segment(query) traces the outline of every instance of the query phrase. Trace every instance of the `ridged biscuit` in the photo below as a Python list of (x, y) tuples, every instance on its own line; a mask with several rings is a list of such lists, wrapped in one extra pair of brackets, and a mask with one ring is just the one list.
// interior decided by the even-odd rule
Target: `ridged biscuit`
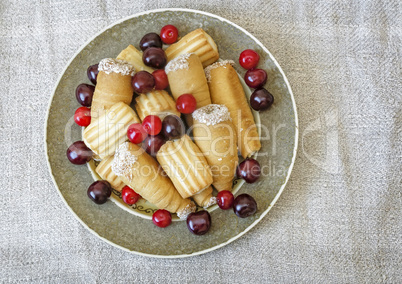
[(135, 106), (138, 116), (142, 121), (146, 116), (151, 115), (157, 115), (166, 113), (170, 113), (176, 115), (180, 117), (180, 112), (176, 108), (176, 104), (173, 98), (166, 91), (162, 90), (154, 90), (145, 94), (141, 94), (135, 99), (136, 103)]
[(156, 156), (158, 161), (175, 186), (180, 195), (184, 198), (190, 197), (208, 187), (212, 184), (213, 181), (211, 171), (205, 158), (202, 154), (199, 149), (191, 140), (189, 136), (185, 135), (181, 138), (174, 141), (168, 141), (161, 147)]
[(219, 54), (217, 46), (213, 39), (201, 28), (199, 28), (189, 33), (183, 37), (176, 43), (169, 46), (165, 51), (169, 61), (183, 54), (190, 53), (195, 53), (200, 59), (204, 68), (209, 65), (213, 63), (219, 59)]
[(124, 142), (127, 140), (127, 130), (130, 125), (134, 123), (141, 123), (141, 122), (133, 109), (124, 103), (121, 102), (114, 105), (95, 121), (91, 121), (91, 124), (84, 130), (83, 139), (86, 145), (96, 154), (102, 159), (114, 154), (116, 149)]

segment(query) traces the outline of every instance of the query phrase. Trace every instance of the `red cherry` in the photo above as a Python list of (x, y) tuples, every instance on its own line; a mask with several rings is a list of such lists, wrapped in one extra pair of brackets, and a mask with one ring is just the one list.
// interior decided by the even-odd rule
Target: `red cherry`
[(131, 205), (135, 204), (135, 203), (142, 197), (138, 194), (132, 189), (128, 186), (124, 186), (121, 193), (122, 199), (126, 204)]
[(157, 69), (159, 70), (155, 70), (152, 74), (154, 78), (155, 84), (155, 89), (157, 90), (161, 90), (166, 89), (169, 85), (168, 78), (164, 70), (162, 69)]
[(91, 121), (91, 112), (89, 108), (85, 107), (79, 107), (75, 112), (74, 117), (74, 121), (80, 126), (81, 126), (85, 127), (89, 125)]
[(170, 225), (172, 221), (172, 219), (171, 215), (169, 211), (163, 209), (159, 209), (153, 214), (152, 219), (153, 223), (157, 226), (162, 228), (166, 227)]
[(262, 69), (252, 69), (247, 71), (244, 78), (247, 85), (252, 88), (259, 88), (263, 86), (266, 83), (267, 79), (267, 73)]
[(178, 29), (173, 25), (166, 25), (161, 29), (160, 36), (162, 40), (165, 44), (171, 44), (177, 41), (178, 35)]
[(242, 52), (241, 53), (239, 57), (239, 62), (242, 67), (248, 70), (256, 67), (258, 64), (260, 57), (258, 54), (258, 53), (251, 49), (247, 49)]
[(176, 107), (179, 112), (185, 114), (190, 114), (194, 112), (196, 108), (196, 100), (193, 95), (189, 94), (184, 94), (180, 96), (179, 96), (176, 102)]
[(130, 125), (127, 130), (127, 136), (130, 141), (131, 142), (135, 144), (140, 144), (147, 136), (146, 131), (143, 129), (142, 124), (138, 123), (136, 123)]
[(217, 203), (220, 208), (224, 210), (228, 210), (228, 209), (232, 208), (233, 204), (234, 198), (233, 194), (229, 191), (228, 190), (224, 190), (220, 192), (219, 192), (217, 196)]
[(142, 123), (143, 129), (150, 135), (158, 135), (160, 132), (162, 128), (162, 122), (160, 118), (158, 116), (154, 115), (149, 115), (145, 117)]

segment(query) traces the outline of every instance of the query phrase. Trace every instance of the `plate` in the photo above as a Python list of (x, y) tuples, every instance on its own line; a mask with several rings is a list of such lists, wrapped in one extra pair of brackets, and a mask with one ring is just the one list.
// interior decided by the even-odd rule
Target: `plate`
[[(45, 148), (51, 177), (62, 199), (77, 219), (90, 231), (105, 241), (124, 250), (146, 256), (171, 258), (184, 257), (205, 253), (226, 245), (243, 235), (253, 227), (267, 214), (281, 194), (289, 178), (296, 156), (298, 136), (298, 127), (296, 107), (291, 89), (284, 73), (270, 52), (254, 37), (244, 29), (225, 19), (209, 13), (186, 9), (159, 9), (136, 14), (109, 26), (85, 44), (68, 63), (57, 83), (50, 101), (45, 128)], [(165, 24), (172, 24), (178, 27), (180, 36), (201, 27), (214, 39), (218, 46), (221, 58), (237, 61), (239, 55), (242, 50), (250, 48), (256, 50), (260, 55), (259, 67), (267, 71), (268, 80), (265, 86), (275, 97), (275, 103), (269, 110), (260, 113), (262, 146), (257, 158), (261, 165), (262, 176), (255, 184), (244, 184), (237, 193), (248, 193), (256, 199), (258, 206), (256, 214), (247, 218), (239, 218), (230, 210), (216, 210), (211, 212), (212, 224), (210, 231), (206, 235), (197, 236), (190, 233), (184, 222), (174, 222), (168, 228), (160, 229), (147, 219), (135, 216), (128, 211), (122, 209), (112, 201), (98, 206), (87, 197), (86, 192), (93, 179), (91, 173), (85, 165), (79, 166), (71, 164), (66, 157), (66, 148), (74, 142), (81, 139), (81, 129), (74, 124), (73, 115), (78, 105), (75, 98), (75, 87), (81, 83), (89, 83), (86, 74), (87, 67), (107, 57), (114, 57), (130, 44), (137, 45), (143, 35), (152, 31), (159, 31)], [(237, 63), (234, 68), (242, 77), (245, 72)]]

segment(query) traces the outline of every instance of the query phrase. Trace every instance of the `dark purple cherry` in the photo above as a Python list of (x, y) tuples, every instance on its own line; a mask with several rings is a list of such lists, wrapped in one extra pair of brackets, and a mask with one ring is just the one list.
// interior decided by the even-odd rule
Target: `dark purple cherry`
[(191, 232), (196, 235), (202, 235), (206, 234), (209, 230), (211, 226), (211, 217), (207, 210), (206, 212), (205, 210), (189, 214), (187, 218), (187, 226), (190, 231)]
[(77, 86), (76, 91), (76, 98), (79, 103), (83, 106), (90, 107), (92, 102), (93, 95), (95, 88), (93, 85), (85, 84), (81, 84)]
[(265, 89), (264, 88), (260, 88), (260, 89), (255, 90), (252, 94), (250, 98), (250, 104), (253, 109), (257, 111), (268, 109), (273, 103), (274, 102), (274, 98), (272, 94)]
[(244, 179), (247, 183), (253, 183), (259, 179), (261, 171), (260, 166), (260, 165), (257, 160), (251, 158), (247, 158), (242, 162), (238, 165), (236, 173), (237, 173), (237, 177), (240, 178)]
[(146, 71), (140, 71), (136, 73), (132, 79), (132, 85), (135, 92), (140, 94), (142, 93), (146, 93), (150, 91), (154, 88), (155, 84), (155, 83), (153, 75)]
[(100, 181), (96, 181), (90, 185), (87, 191), (87, 194), (90, 199), (97, 204), (104, 204), (111, 195), (112, 191), (112, 187), (111, 187), (110, 183), (104, 180), (98, 180)]
[(66, 153), (67, 157), (71, 163), (78, 165), (81, 165), (86, 163), (92, 159), (93, 153), (85, 144), (83, 141), (77, 141), (75, 142), (69, 146)]
[(159, 35), (155, 33), (149, 33), (145, 35), (144, 35), (140, 42), (139, 46), (142, 51), (144, 51), (148, 48), (153, 47), (162, 48), (162, 41)]
[(247, 85), (252, 88), (259, 88), (263, 86), (266, 83), (267, 79), (267, 73), (262, 69), (251, 69), (247, 71), (244, 78)]
[(98, 64), (96, 64), (88, 67), (87, 72), (88, 79), (94, 84), (96, 85), (97, 81), (98, 72)]
[(245, 218), (250, 216), (254, 214), (257, 210), (257, 204), (254, 198), (251, 196), (247, 194), (241, 194), (235, 198), (233, 205), (233, 209), (236, 215), (241, 218)]
[(185, 131), (185, 127), (183, 122), (180, 117), (179, 117), (175, 115), (168, 115), (163, 119), (162, 126), (162, 132), (166, 139), (170, 140), (173, 139), (177, 139), (184, 135)]
[(164, 68), (167, 62), (167, 57), (163, 49), (154, 47), (149, 47), (144, 51), (143, 56), (142, 58), (145, 65), (152, 67), (156, 69), (160, 69)]
[(162, 145), (166, 142), (163, 135), (161, 134), (157, 134), (159, 135), (151, 136), (153, 135), (148, 135), (144, 141), (143, 146), (147, 153), (154, 157), (156, 157), (157, 152), (158, 152)]

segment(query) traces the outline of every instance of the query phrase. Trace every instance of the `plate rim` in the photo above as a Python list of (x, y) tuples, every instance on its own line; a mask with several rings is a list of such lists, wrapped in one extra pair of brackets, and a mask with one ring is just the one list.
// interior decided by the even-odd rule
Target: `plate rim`
[[(183, 8), (159, 8), (145, 11), (133, 14), (118, 20), (107, 26), (91, 37), (82, 45), (78, 49), (65, 65), (56, 82), (52, 90), (51, 96), (49, 100), (46, 112), (46, 117), (44, 125), (44, 149), (48, 171), (51, 177), (53, 183), (57, 191), (63, 202), (68, 209), (79, 222), (83, 226), (98, 238), (115, 247), (133, 254), (149, 257), (158, 258), (182, 258), (205, 254), (220, 248), (240, 238), (258, 224), (268, 213), (278, 200), (287, 184), (293, 168), (297, 154), (298, 147), (299, 131), (297, 109), (292, 89), (286, 76), (278, 62), (269, 50), (253, 35), (245, 29), (229, 20), (215, 14), (199, 10)], [(247, 35), (257, 43), (269, 56), (281, 74), (289, 92), (291, 98), (295, 121), (295, 143), (292, 158), (285, 181), (282, 185), (275, 197), (265, 211), (261, 213), (260, 217), (253, 222), (244, 230), (228, 240), (218, 245), (199, 251), (189, 254), (167, 255), (160, 255), (130, 250), (111, 241), (101, 236), (87, 225), (72, 209), (68, 204), (61, 192), (53, 174), (49, 159), (48, 150), (48, 131), (47, 133), (50, 110), (57, 88), (67, 69), (75, 58), (79, 55), (81, 51), (97, 37), (114, 26), (131, 19), (144, 15), (157, 12), (169, 12), (167, 11), (182, 12), (187, 12), (205, 15), (227, 23), (238, 29)]]

